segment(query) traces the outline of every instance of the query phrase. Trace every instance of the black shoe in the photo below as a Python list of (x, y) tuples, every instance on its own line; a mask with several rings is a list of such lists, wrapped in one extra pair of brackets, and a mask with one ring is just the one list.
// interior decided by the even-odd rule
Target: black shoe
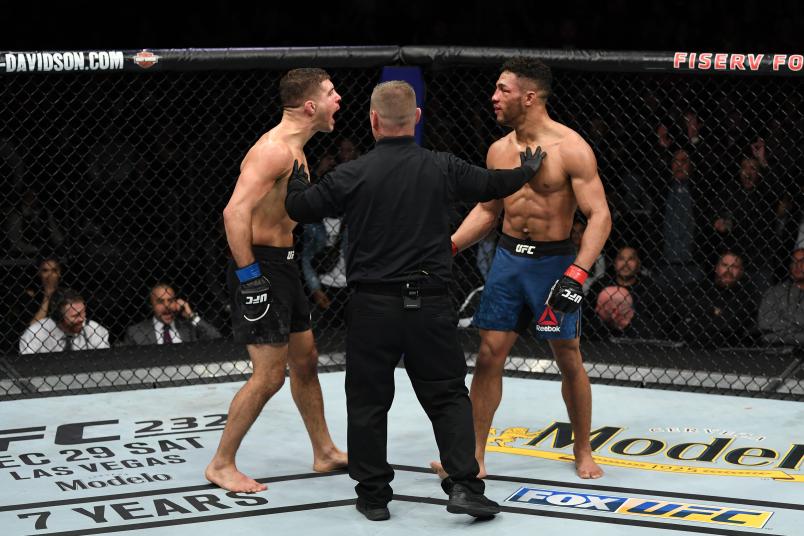
[(450, 493), (448, 503), (446, 508), (448, 512), (458, 514), (466, 514), (480, 518), (490, 518), (501, 511), (499, 504), (487, 498), (482, 494), (473, 493), (465, 486), (461, 484), (455, 483)]
[(389, 509), (385, 506), (379, 506), (369, 505), (358, 500), (356, 504), (356, 509), (366, 517), (369, 521), (381, 521), (388, 520), (390, 517)]

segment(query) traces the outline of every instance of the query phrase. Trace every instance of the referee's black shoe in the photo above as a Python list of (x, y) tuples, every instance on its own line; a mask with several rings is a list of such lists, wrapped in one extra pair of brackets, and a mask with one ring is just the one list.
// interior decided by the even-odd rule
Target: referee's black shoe
[(366, 517), (369, 521), (381, 521), (388, 520), (390, 517), (389, 509), (385, 506), (369, 505), (359, 499), (356, 504), (356, 509)]
[(448, 512), (458, 514), (467, 514), (479, 518), (489, 518), (501, 512), (499, 504), (487, 498), (482, 494), (472, 493), (468, 488), (461, 484), (455, 483), (452, 488), (449, 495), (449, 500), (446, 508)]

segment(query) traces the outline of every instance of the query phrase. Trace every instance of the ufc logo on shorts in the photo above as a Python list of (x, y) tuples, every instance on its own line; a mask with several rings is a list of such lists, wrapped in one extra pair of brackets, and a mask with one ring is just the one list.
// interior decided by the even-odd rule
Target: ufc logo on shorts
[(521, 244), (517, 244), (515, 249), (516, 253), (524, 253), (529, 255), (533, 255), (533, 252), (535, 248), (535, 246), (531, 245)]
[(567, 299), (576, 303), (580, 303), (582, 299), (582, 297), (580, 294), (572, 292), (570, 289), (565, 289), (561, 294), (562, 297)]
[(293, 260), (295, 257), (295, 251), (289, 251), (287, 255), (287, 260)]
[(246, 305), (250, 305), (268, 302), (267, 301), (267, 293), (265, 293), (255, 296), (246, 296)]

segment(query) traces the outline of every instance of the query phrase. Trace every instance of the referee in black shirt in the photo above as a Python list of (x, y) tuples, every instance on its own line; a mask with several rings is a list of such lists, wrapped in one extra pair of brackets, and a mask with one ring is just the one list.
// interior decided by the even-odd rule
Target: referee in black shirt
[(479, 202), (510, 196), (536, 174), (545, 153), (522, 154), (522, 167), (511, 170), (489, 170), (473, 166), (451, 154), (429, 151), (417, 146), (412, 135), (420, 116), (412, 86), (403, 81), (390, 81), (376, 86), (371, 97), (370, 120), (376, 146), (360, 158), (341, 165), (311, 187), (304, 169), (295, 164), (285, 204), (289, 217), (302, 224), (340, 215), (350, 234), (346, 260), (347, 283), (353, 292), (347, 305), (346, 378), (349, 474), (357, 482), (357, 509), (372, 521), (388, 519), (394, 473), (386, 458), (387, 417), (394, 395), (394, 370), (402, 356), (416, 395), (432, 423), (443, 466), (449, 477), (441, 482), (449, 497), (447, 511), (487, 518), (501, 511), (499, 505), (483, 496), (484, 482), (476, 477), (479, 470), (474, 454), (474, 435), (471, 404), (465, 384), (466, 362), (457, 338), (457, 317), (448, 294), (452, 261), (449, 218), (450, 207), (454, 201)]

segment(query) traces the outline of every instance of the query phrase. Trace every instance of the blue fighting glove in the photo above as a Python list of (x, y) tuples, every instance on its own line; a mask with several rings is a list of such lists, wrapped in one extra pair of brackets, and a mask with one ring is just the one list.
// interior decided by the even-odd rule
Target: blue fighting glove
[(271, 291), (271, 286), (269, 280), (261, 272), (259, 263), (255, 262), (251, 264), (235, 271), (240, 282), (239, 291), (243, 316), (246, 321), (253, 322), (259, 320), (267, 314), (273, 301)]

